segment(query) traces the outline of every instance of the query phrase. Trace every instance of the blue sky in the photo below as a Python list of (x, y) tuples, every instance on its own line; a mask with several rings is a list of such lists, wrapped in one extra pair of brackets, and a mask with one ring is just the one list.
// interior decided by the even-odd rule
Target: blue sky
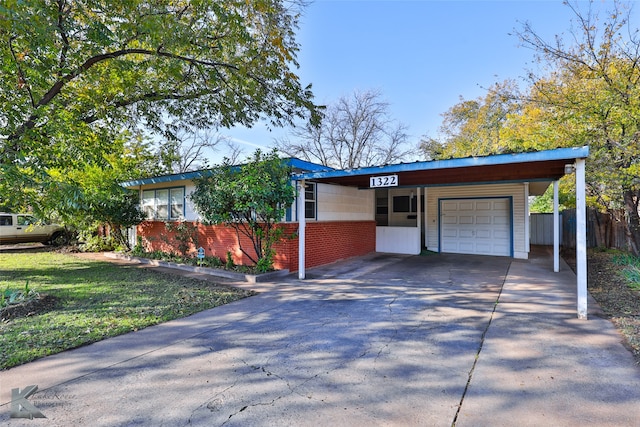
[[(485, 89), (495, 82), (507, 79), (519, 79), (535, 66), (532, 51), (520, 46), (514, 30), (521, 29), (524, 22), (530, 22), (539, 34), (551, 41), (556, 34), (569, 34), (573, 13), (559, 1), (430, 1), (315, 0), (305, 11), (297, 36), (300, 45), (298, 74), (303, 84), (312, 83), (316, 104), (331, 104), (340, 97), (352, 94), (354, 90), (378, 90), (389, 104), (392, 117), (408, 126), (411, 144), (416, 144), (424, 134), (435, 136), (441, 122), (441, 114), (464, 98), (471, 99), (484, 95)], [(249, 154), (257, 147), (270, 147), (274, 138), (286, 135), (287, 129), (279, 129), (269, 132), (263, 124), (258, 124), (251, 129), (239, 128), (220, 131), (235, 140)], [(597, 1), (595, 7), (604, 8), (611, 3)], [(580, 1), (580, 7), (588, 7), (587, 1)]]

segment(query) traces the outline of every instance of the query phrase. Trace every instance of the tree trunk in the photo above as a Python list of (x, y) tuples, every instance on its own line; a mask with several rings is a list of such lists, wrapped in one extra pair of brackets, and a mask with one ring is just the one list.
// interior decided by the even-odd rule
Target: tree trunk
[(628, 216), (628, 219), (626, 223), (627, 230), (632, 252), (637, 256), (639, 255), (640, 239), (640, 216), (638, 212), (638, 203), (640, 195), (640, 192), (628, 189), (624, 191), (623, 195), (626, 212)]

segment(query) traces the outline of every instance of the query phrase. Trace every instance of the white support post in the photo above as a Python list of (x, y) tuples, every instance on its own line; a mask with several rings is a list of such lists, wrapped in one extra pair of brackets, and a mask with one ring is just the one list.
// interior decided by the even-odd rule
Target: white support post
[(305, 205), (305, 181), (303, 180), (298, 181), (298, 200), (296, 211), (297, 214), (299, 227), (298, 232), (299, 245), (298, 262), (298, 277), (301, 281), (305, 279), (305, 234), (306, 228)]
[(530, 190), (529, 186), (529, 182), (524, 182), (524, 196), (525, 204), (524, 202), (525, 214), (525, 249), (528, 258), (530, 252), (530, 239), (531, 241), (530, 232), (530, 222), (529, 199)]
[(416, 217), (417, 228), (418, 236), (418, 242), (419, 250), (418, 254), (422, 253), (422, 246), (421, 231), (422, 227), (421, 218), (421, 188), (417, 186), (416, 192), (417, 196)]
[(586, 230), (586, 196), (585, 173), (585, 159), (577, 159), (575, 164), (576, 170), (576, 250), (577, 272), (577, 310), (579, 319), (587, 319), (587, 253)]
[(559, 272), (559, 241), (560, 237), (559, 224), (559, 181), (553, 181), (553, 243), (554, 265), (554, 272)]
[(428, 245), (428, 236), (429, 228), (427, 210), (426, 208), (428, 204), (427, 197), (428, 197), (427, 192), (427, 187), (424, 187), (423, 190), (425, 202), (425, 210), (423, 213), (423, 226), (425, 239), (424, 242), (424, 246), (420, 249), (427, 249)]

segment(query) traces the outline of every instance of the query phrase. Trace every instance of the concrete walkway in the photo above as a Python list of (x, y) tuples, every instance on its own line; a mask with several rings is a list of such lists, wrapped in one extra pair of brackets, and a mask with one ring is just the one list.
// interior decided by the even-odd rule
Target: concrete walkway
[[(597, 305), (590, 299), (589, 321), (576, 319), (575, 276), (564, 263), (560, 273), (552, 273), (552, 260), (544, 256), (527, 261), (475, 256), (434, 255), (423, 257), (391, 256), (378, 254), (308, 271), (308, 280), (300, 281), (290, 276), (285, 282), (238, 286), (260, 287), (261, 294), (225, 306), (26, 364), (0, 373), (0, 424), (11, 426), (115, 426), (380, 425), (453, 426), (573, 425), (634, 426), (640, 421), (640, 370), (610, 322), (599, 316)], [(40, 390), (28, 399), (48, 418), (31, 420), (10, 419), (11, 388), (23, 388), (34, 383)]]

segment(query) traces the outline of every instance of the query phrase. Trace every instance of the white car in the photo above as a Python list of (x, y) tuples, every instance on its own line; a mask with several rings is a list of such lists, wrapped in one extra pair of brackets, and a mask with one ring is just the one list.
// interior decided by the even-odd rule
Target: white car
[(39, 242), (58, 245), (66, 243), (66, 237), (63, 226), (58, 225), (42, 225), (34, 216), (27, 214), (0, 213), (0, 244), (34, 242)]

